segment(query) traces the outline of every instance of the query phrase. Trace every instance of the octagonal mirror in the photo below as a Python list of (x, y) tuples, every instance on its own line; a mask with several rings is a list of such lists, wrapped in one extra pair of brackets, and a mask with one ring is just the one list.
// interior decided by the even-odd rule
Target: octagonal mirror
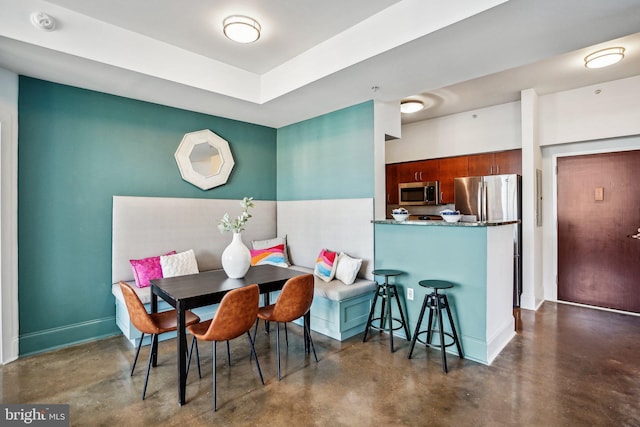
[(185, 134), (175, 154), (176, 161), (183, 179), (188, 182), (204, 190), (210, 189), (226, 183), (235, 164), (227, 141), (209, 130), (202, 130)]

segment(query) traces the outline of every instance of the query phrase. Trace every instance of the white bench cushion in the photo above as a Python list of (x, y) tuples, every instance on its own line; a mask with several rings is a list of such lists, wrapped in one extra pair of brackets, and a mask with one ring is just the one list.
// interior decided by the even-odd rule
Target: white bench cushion
[[(346, 285), (339, 280), (335, 279), (326, 283), (318, 277), (314, 276), (314, 284), (315, 290), (314, 295), (317, 297), (324, 298), (335, 301), (341, 301), (370, 292), (376, 291), (376, 282), (368, 279), (356, 278), (355, 282), (350, 285)], [(313, 269), (297, 266), (291, 266), (290, 268), (299, 271), (313, 274)]]

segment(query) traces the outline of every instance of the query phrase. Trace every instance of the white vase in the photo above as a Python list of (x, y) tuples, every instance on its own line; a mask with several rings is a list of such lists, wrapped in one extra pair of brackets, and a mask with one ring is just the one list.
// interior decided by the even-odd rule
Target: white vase
[(232, 241), (223, 251), (221, 260), (223, 269), (229, 278), (241, 278), (245, 276), (250, 266), (251, 260), (250, 250), (243, 244), (241, 233), (235, 233), (234, 231)]

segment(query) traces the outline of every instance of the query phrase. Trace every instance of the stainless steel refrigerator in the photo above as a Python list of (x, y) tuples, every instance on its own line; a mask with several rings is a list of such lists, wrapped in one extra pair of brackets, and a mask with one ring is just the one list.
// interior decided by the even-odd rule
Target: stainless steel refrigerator
[[(454, 178), (454, 191), (455, 209), (466, 215), (474, 215), (477, 221), (491, 223), (522, 219), (521, 214), (521, 176), (514, 174), (483, 176)], [(522, 246), (522, 228), (519, 222), (514, 229), (514, 281), (513, 304), (514, 308), (520, 307), (520, 302), (522, 291), (522, 260), (521, 256)]]

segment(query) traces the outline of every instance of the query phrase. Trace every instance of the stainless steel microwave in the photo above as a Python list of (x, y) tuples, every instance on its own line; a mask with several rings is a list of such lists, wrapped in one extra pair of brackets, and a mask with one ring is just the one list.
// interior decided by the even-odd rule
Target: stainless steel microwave
[(399, 205), (411, 206), (422, 205), (438, 205), (440, 192), (439, 189), (439, 181), (430, 181), (428, 182), (419, 182), (403, 183), (399, 184)]

